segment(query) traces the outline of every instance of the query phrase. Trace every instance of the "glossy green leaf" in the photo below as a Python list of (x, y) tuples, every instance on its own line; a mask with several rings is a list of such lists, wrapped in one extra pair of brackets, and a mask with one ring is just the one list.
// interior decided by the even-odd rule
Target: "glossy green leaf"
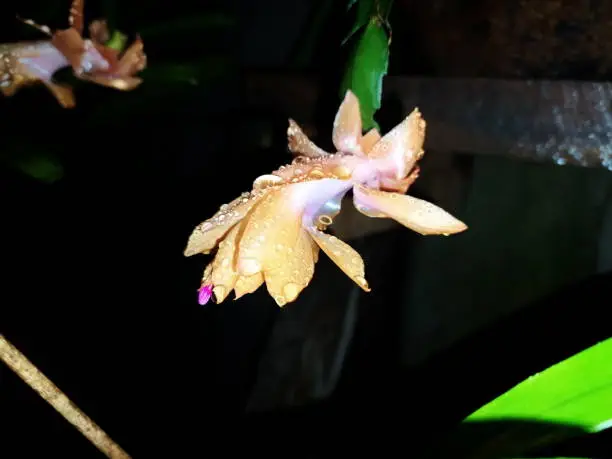
[(382, 88), (382, 79), (387, 74), (389, 54), (389, 39), (386, 28), (376, 16), (370, 20), (358, 42), (349, 63), (341, 86), (340, 97), (344, 97), (347, 90), (351, 89), (358, 98), (360, 102), (363, 126), (364, 130), (368, 130), (374, 127), (379, 128), (373, 116), (381, 106)]
[(361, 29), (367, 24), (370, 19), (375, 13), (375, 0), (349, 0), (348, 10), (350, 10), (357, 3), (356, 17), (353, 26), (347, 36), (343, 39), (342, 44), (343, 45)]
[(576, 425), (588, 430), (595, 431), (608, 424), (612, 419), (612, 339), (608, 339), (557, 364), (540, 373), (529, 378), (469, 416), (466, 420), (513, 419), (528, 419)]
[(347, 10), (352, 9), (357, 3), (356, 16), (353, 26), (348, 34), (342, 42), (342, 45), (346, 44), (358, 31), (367, 25), (371, 18), (377, 17), (381, 20), (386, 20), (390, 11), (393, 1), (394, 0), (349, 0), (349, 2)]
[(429, 459), (439, 459), (451, 457), (455, 459), (503, 459), (540, 456), (531, 454), (551, 447), (556, 451), (551, 457), (559, 457), (566, 453), (560, 445), (571, 439), (592, 437), (597, 432), (612, 426), (612, 338), (585, 350), (527, 379), (467, 417), (449, 437), (432, 446), (432, 450), (425, 456)]

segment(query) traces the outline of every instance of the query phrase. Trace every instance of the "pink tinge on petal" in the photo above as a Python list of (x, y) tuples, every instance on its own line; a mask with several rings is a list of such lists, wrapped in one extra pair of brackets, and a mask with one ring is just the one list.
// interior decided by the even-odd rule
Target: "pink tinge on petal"
[(201, 305), (205, 305), (208, 303), (212, 296), (213, 287), (212, 284), (208, 284), (200, 287), (198, 291), (198, 303)]

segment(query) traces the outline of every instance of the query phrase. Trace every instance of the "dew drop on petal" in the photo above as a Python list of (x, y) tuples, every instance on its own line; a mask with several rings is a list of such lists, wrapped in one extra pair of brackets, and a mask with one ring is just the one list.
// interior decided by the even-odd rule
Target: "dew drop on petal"
[(292, 301), (296, 299), (299, 294), (300, 290), (300, 289), (298, 285), (294, 283), (288, 283), (283, 287), (283, 291), (286, 299), (288, 300), (286, 301)]
[(287, 301), (284, 297), (280, 295), (276, 295), (274, 298), (275, 301), (279, 307), (282, 307), (287, 304)]

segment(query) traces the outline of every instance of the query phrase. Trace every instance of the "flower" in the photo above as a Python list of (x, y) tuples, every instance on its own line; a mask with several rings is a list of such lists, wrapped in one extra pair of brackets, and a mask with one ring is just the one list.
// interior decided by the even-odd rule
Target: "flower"
[(89, 26), (89, 40), (83, 37), (84, 24), (83, 20), (84, 0), (73, 0), (69, 17), (70, 28), (52, 32), (48, 26), (40, 25), (32, 20), (21, 20), (27, 24), (50, 36), (50, 40), (32, 43), (26, 42), (5, 45), (4, 68), (0, 73), (1, 86), (0, 91), (6, 96), (13, 96), (21, 87), (37, 82), (44, 83), (64, 108), (71, 108), (75, 106), (75, 100), (72, 88), (68, 85), (55, 82), (52, 77), (59, 69), (71, 66), (76, 77), (82, 80), (124, 91), (134, 90), (143, 80), (135, 75), (146, 67), (147, 60), (142, 40), (138, 37), (127, 49), (121, 52), (107, 45), (110, 35), (105, 20), (95, 20)]
[(433, 204), (404, 194), (418, 176), (417, 162), (422, 156), (426, 123), (417, 109), (383, 137), (374, 129), (363, 135), (358, 98), (348, 90), (335, 118), (332, 139), (338, 153), (330, 154), (314, 144), (293, 120), (289, 120), (288, 137), (289, 148), (296, 156), (292, 163), (254, 181), (252, 189), (228, 204), (224, 204), (214, 216), (198, 225), (191, 234), (184, 255), (207, 254), (217, 248), (215, 256), (204, 272), (201, 291), (213, 291), (215, 302), (222, 302), (233, 289), (237, 298), (254, 291), (265, 282), (268, 291), (280, 307), (295, 300), (312, 279), (320, 248), (334, 261), (340, 269), (365, 291), (370, 291), (365, 275), (365, 266), (362, 258), (353, 248), (325, 231), (340, 211), (342, 198), (352, 188), (354, 205), (361, 213), (374, 218), (391, 218), (422, 235), (458, 233), (468, 228), (465, 224)]

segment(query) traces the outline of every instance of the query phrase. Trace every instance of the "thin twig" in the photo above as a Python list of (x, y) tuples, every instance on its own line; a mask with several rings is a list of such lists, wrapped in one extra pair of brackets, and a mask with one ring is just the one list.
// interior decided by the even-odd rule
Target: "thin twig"
[(56, 386), (30, 362), (27, 358), (0, 334), (0, 358), (21, 378), (56, 410), (69, 422), (73, 425), (103, 453), (110, 458), (116, 459), (131, 458), (128, 454), (117, 444), (92, 420), (85, 414)]

